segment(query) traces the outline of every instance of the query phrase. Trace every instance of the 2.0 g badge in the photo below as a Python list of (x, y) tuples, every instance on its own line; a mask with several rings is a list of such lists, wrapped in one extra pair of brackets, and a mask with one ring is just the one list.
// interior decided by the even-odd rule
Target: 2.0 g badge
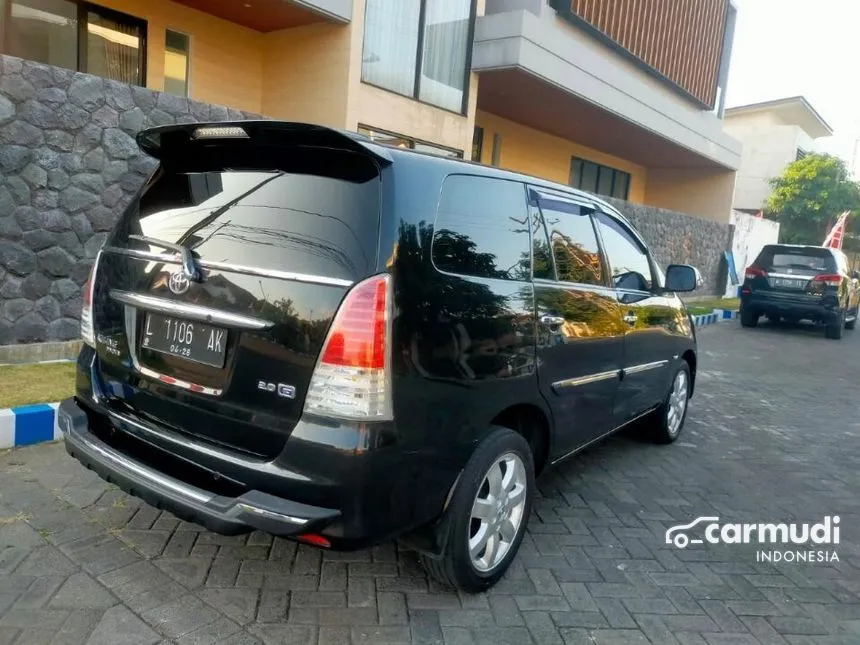
[(296, 390), (294, 386), (288, 384), (267, 382), (259, 379), (257, 388), (260, 390), (272, 393), (277, 393), (279, 397), (294, 399), (296, 394)]

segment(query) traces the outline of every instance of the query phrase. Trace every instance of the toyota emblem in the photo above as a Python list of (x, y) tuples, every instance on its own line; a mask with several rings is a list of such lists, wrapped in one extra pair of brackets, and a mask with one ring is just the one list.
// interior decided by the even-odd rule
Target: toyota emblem
[(170, 275), (168, 285), (171, 292), (178, 295), (184, 294), (190, 287), (190, 279), (182, 272), (175, 272)]

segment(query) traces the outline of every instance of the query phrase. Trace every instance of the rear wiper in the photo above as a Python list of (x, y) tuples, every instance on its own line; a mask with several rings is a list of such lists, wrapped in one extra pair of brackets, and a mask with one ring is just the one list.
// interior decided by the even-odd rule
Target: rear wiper
[(188, 247), (181, 245), (141, 235), (132, 234), (127, 237), (131, 240), (139, 241), (152, 246), (174, 251), (180, 254), (184, 274), (192, 281), (200, 281), (202, 275), (196, 264), (192, 251)]

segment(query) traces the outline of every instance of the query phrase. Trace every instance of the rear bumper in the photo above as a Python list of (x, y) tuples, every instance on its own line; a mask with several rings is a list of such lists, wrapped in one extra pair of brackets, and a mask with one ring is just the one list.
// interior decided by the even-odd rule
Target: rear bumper
[(801, 296), (795, 297), (777, 297), (767, 294), (754, 292), (741, 295), (741, 309), (754, 311), (760, 314), (811, 320), (825, 323), (829, 323), (839, 319), (841, 312), (838, 302), (835, 298), (813, 298)]
[(159, 472), (112, 447), (91, 432), (87, 414), (74, 399), (67, 399), (58, 408), (58, 424), (63, 435), (67, 452), (103, 478), (156, 507), (165, 509), (184, 519), (200, 524), (217, 533), (235, 534), (257, 529), (274, 535), (291, 536), (317, 532), (340, 517), (340, 511), (303, 504), (253, 490), (236, 497), (217, 495)]

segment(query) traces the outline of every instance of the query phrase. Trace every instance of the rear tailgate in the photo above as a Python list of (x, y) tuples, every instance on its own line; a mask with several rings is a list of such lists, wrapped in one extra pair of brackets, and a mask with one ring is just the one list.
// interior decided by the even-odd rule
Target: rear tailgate
[(771, 245), (764, 248), (753, 266), (760, 273), (753, 279), (753, 287), (758, 291), (769, 291), (775, 295), (798, 296), (813, 295), (817, 297), (821, 296), (823, 289), (817, 289), (813, 281), (816, 277), (837, 273), (837, 268), (833, 256), (829, 250), (824, 248)]
[[(278, 453), (301, 414), (306, 391), (328, 328), (339, 304), (351, 284), (376, 271), (379, 218), (379, 164), (385, 161), (340, 133), (321, 128), (289, 128), (282, 124), (240, 124), (248, 134), (194, 139), (195, 126), (163, 128), (140, 135), (143, 147), (163, 161), (137, 202), (132, 203), (103, 249), (96, 274), (93, 309), (100, 369), (108, 405), (200, 439), (259, 456), (272, 457)], [(193, 252), (193, 267), (200, 279), (190, 279), (176, 245)]]

